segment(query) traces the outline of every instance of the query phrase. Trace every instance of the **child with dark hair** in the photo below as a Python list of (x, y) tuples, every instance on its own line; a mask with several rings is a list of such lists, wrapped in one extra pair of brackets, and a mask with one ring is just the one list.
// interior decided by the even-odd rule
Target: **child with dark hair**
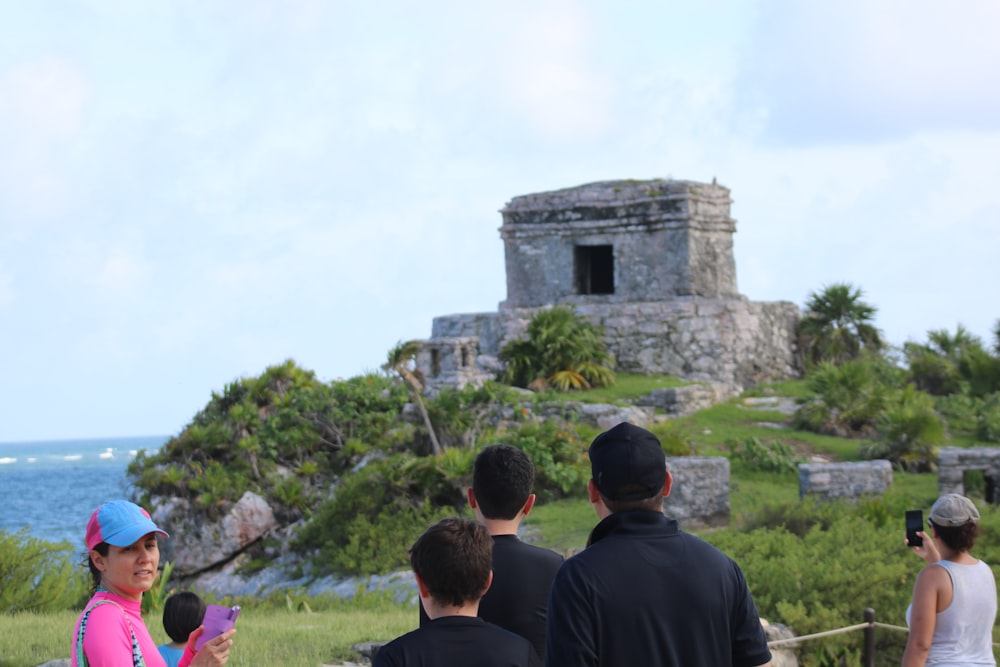
[(192, 592), (180, 592), (172, 595), (166, 600), (163, 613), (163, 627), (172, 641), (168, 643), (158, 646), (158, 651), (163, 657), (168, 667), (177, 667), (182, 656), (190, 634), (201, 625), (205, 614), (206, 604), (198, 595)]
[(415, 576), (422, 606), (430, 620), (419, 628), (388, 643), (376, 653), (372, 667), (397, 667), (435, 665), (476, 665), (480, 667), (541, 667), (541, 660), (527, 639), (485, 621), (477, 616), (479, 602), (492, 580), (492, 539), (484, 526), (470, 519), (448, 518), (433, 524), (416, 541), (410, 550), (410, 560)]
[[(467, 490), (468, 504), (475, 512), (477, 521), (485, 525), (493, 540), (493, 583), (480, 602), (478, 615), (485, 620), (522, 636), (531, 641), (540, 658), (545, 658), (545, 637), (548, 597), (552, 582), (563, 561), (561, 554), (523, 542), (517, 537), (521, 523), (533, 508), (536, 498), (534, 493), (535, 469), (530, 457), (523, 451), (510, 445), (497, 444), (484, 447), (476, 457), (473, 470), (473, 485)], [(428, 621), (422, 607), (419, 614), (421, 627)]]

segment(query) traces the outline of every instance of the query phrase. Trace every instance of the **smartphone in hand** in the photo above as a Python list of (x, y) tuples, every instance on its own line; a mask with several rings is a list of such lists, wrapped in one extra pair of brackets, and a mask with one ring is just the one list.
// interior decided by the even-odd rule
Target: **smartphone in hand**
[(923, 521), (923, 515), (922, 510), (907, 510), (905, 519), (906, 523), (906, 537), (909, 547), (922, 546), (924, 540), (915, 533), (924, 530)]
[(208, 603), (203, 621), (204, 631), (198, 639), (195, 646), (196, 653), (208, 641), (233, 628), (240, 611), (240, 606), (227, 607)]

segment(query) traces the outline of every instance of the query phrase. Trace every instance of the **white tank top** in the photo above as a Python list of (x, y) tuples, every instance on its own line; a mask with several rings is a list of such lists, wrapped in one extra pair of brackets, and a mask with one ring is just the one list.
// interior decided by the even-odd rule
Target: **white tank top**
[[(995, 580), (991, 569), (981, 560), (973, 564), (961, 564), (943, 560), (936, 563), (949, 573), (953, 587), (952, 603), (944, 610), (936, 615), (935, 629), (926, 665), (938, 667), (969, 665), (996, 665), (992, 647), (992, 629), (997, 612), (997, 592)], [(910, 621), (911, 607), (906, 612), (907, 625)]]

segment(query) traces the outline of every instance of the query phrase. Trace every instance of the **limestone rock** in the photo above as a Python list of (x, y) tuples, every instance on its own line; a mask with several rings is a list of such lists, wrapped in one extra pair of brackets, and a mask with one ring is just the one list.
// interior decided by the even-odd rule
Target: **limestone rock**
[(175, 575), (179, 577), (189, 576), (205, 570), (215, 568), (232, 560), (265, 534), (279, 526), (273, 511), (263, 497), (248, 491), (217, 520), (207, 523), (203, 513), (195, 509), (191, 501), (177, 498), (162, 499), (154, 504), (156, 508), (152, 516), (157, 523), (171, 534), (171, 539), (163, 541), (161, 560), (173, 562)]

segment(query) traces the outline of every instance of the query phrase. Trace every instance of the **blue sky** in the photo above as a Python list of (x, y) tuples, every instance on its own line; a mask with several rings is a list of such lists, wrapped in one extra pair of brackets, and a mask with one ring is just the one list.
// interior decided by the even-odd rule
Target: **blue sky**
[(996, 182), (1000, 174), (999, 5), (991, 1), (777, 2), (576, 2), (565, 0), (347, 3), (315, 0), (42, 1), (0, 4), (0, 441), (176, 433), (227, 382), (291, 358), (326, 381), (377, 369), (397, 340), (428, 337), (434, 315), (495, 310), (506, 295), (499, 209), (514, 196), (615, 178), (717, 180), (732, 189), (738, 288), (751, 299), (804, 302), (810, 292), (840, 280), (858, 285), (878, 311), (876, 323), (893, 343), (925, 339), (927, 330), (963, 326), (985, 339), (1000, 316), (1000, 205)]

